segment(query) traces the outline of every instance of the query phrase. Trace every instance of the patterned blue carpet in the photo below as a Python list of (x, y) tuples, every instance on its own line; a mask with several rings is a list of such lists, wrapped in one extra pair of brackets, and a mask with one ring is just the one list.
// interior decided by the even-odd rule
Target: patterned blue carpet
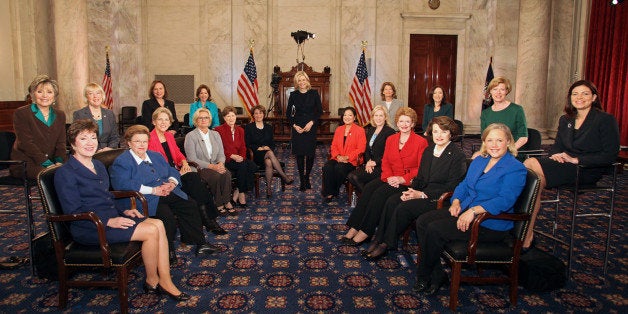
[[(177, 303), (166, 298), (142, 293), (142, 285), (144, 278), (142, 266), (134, 270), (129, 283), (130, 312), (186, 312), (265, 313), (284, 312), (289, 313), (356, 312), (387, 313), (448, 312), (449, 290), (443, 289), (434, 297), (427, 298), (414, 294), (411, 289), (415, 276), (413, 260), (417, 256), (403, 250), (389, 253), (387, 257), (376, 262), (365, 261), (359, 254), (360, 248), (343, 245), (337, 240), (346, 230), (344, 223), (350, 211), (344, 189), (337, 202), (325, 204), (320, 197), (320, 170), (329, 146), (319, 146), (313, 181), (314, 189), (303, 192), (298, 192), (298, 180), (283, 193), (279, 189), (279, 181), (275, 179), (275, 193), (272, 199), (255, 199), (252, 192), (248, 195), (249, 207), (236, 217), (219, 218), (219, 223), (230, 232), (223, 236), (206, 235), (209, 241), (222, 247), (222, 251), (209, 256), (194, 256), (192, 246), (177, 248), (179, 263), (172, 268), (174, 282), (194, 297), (190, 301)], [(611, 248), (609, 272), (606, 278), (602, 278), (603, 237), (606, 224), (594, 218), (579, 225), (574, 272), (571, 279), (564, 288), (553, 292), (536, 294), (519, 287), (519, 303), (514, 307), (508, 303), (508, 286), (462, 286), (459, 293), (461, 312), (535, 313), (546, 312), (585, 312), (628, 313), (626, 240), (624, 228), (628, 197), (624, 189), (628, 175), (624, 174), (620, 178)], [(57, 283), (31, 277), (27, 266), (11, 270), (0, 270), (0, 313), (57, 312)], [(16, 256), (27, 256), (27, 232), (25, 226), (25, 214), (0, 214), (0, 259)], [(91, 288), (87, 289), (70, 289), (70, 296), (66, 312), (119, 312), (116, 290)], [(0, 186), (1, 209), (16, 209), (23, 212), (25, 207), (18, 190)], [(277, 152), (286, 162), (288, 170), (297, 178), (295, 162), (286, 148)], [(604, 206), (604, 198), (588, 197), (588, 210), (595, 211)], [(44, 232), (41, 204), (35, 203), (37, 233)], [(566, 208), (561, 211), (560, 220), (567, 221), (570, 211)], [(554, 252), (565, 261), (566, 251), (560, 247)], [(549, 243), (539, 238), (538, 247), (548, 248)], [(408, 251), (416, 251), (416, 245), (412, 239)], [(566, 226), (560, 226), (559, 233), (566, 233)], [(87, 273), (76, 276), (100, 276)], [(542, 216), (549, 216), (549, 210), (545, 210)]]

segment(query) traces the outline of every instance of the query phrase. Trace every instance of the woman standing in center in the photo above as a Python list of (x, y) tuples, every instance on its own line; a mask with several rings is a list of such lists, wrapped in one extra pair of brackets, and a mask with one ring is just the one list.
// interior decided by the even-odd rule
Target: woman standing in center
[(441, 116), (446, 116), (453, 119), (453, 108), (452, 104), (448, 103), (443, 87), (435, 85), (431, 90), (428, 96), (429, 103), (424, 106), (424, 111), (422, 124), (422, 128), (425, 136), (431, 136), (427, 130), (429, 126), (430, 122), (433, 118)]
[(142, 124), (151, 130), (155, 127), (152, 123), (152, 115), (155, 110), (160, 107), (164, 107), (170, 110), (174, 119), (172, 124), (168, 131), (174, 134), (176, 134), (179, 127), (179, 123), (176, 112), (174, 102), (168, 99), (168, 93), (165, 84), (159, 80), (154, 80), (151, 84), (148, 94), (149, 98), (143, 102), (141, 110), (142, 116)]
[(304, 191), (311, 188), (309, 177), (314, 163), (316, 144), (316, 137), (318, 120), (322, 114), (322, 107), (320, 95), (317, 91), (312, 89), (308, 75), (303, 71), (298, 71), (294, 77), (295, 91), (291, 92), (286, 112), (288, 120), (292, 129), (291, 143), (292, 151), (296, 158), (300, 179), (300, 191)]
[(237, 203), (239, 207), (247, 207), (246, 198), (246, 192), (250, 191), (254, 186), (254, 174), (257, 169), (257, 165), (252, 161), (246, 158), (246, 146), (244, 134), (244, 129), (236, 124), (237, 117), (235, 108), (232, 106), (228, 106), (223, 109), (222, 113), (225, 123), (215, 128), (220, 135), (224, 149), (224, 153), (227, 160), (224, 165), (237, 177), (237, 188), (233, 193), (233, 201)]
[(352, 245), (358, 245), (369, 238), (374, 232), (387, 199), (394, 194), (406, 191), (412, 180), (417, 174), (423, 152), (428, 145), (427, 141), (413, 131), (417, 118), (417, 114), (412, 108), (402, 107), (397, 111), (395, 119), (399, 132), (388, 137), (382, 161), (382, 169), (381, 180), (373, 180), (366, 185), (354, 209), (346, 222), (350, 229), (341, 240), (345, 243)]
[(348, 107), (344, 109), (343, 119), (344, 125), (338, 127), (335, 131), (331, 146), (331, 157), (325, 164), (322, 169), (323, 189), (323, 194), (326, 202), (331, 202), (334, 196), (338, 196), (340, 187), (346, 179), (348, 174), (357, 166), (359, 155), (365, 151), (366, 141), (365, 133), (363, 128), (355, 125), (356, 115), (356, 110), (352, 107)]
[(210, 128), (214, 128), (220, 125), (218, 117), (219, 117), (217, 105), (213, 101), (212, 103), (211, 92), (208, 86), (202, 83), (196, 90), (196, 101), (190, 105), (189, 120), (189, 126), (194, 128), (194, 122), (192, 118), (197, 110), (201, 108), (205, 108), (209, 110), (212, 117), (217, 117), (212, 122)]
[(404, 107), (403, 102), (397, 98), (396, 89), (392, 82), (384, 82), (381, 87), (380, 91), (381, 99), (381, 105), (387, 109), (389, 114), (388, 119), (388, 123), (395, 131), (399, 130), (395, 123), (394, 118), (398, 109)]

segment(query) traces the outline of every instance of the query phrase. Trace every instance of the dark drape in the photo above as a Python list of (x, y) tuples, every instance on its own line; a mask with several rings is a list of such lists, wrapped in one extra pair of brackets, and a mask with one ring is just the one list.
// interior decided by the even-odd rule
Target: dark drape
[(587, 48), (587, 53), (585, 71), (585, 78), (593, 82), (598, 88), (604, 110), (614, 115), (618, 121), (620, 129), (621, 146), (628, 145), (628, 89), (628, 0), (618, 5), (610, 5), (610, 1), (592, 1)]

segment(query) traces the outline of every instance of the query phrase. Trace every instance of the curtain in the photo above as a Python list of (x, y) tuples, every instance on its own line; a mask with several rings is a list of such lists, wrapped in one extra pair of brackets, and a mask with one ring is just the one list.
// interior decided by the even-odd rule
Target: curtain
[(615, 116), (619, 124), (620, 132), (620, 141), (622, 146), (628, 146), (628, 89), (628, 1), (612, 6), (609, 1), (592, 1), (587, 48), (587, 57), (585, 67), (585, 78), (593, 82), (598, 88), (601, 103), (605, 111)]

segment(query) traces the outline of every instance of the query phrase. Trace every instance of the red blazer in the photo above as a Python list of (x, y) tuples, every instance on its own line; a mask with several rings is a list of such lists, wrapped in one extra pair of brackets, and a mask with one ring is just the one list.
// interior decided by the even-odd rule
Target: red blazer
[(220, 134), (221, 137), (225, 155), (227, 160), (231, 160), (230, 156), (234, 154), (238, 155), (246, 159), (246, 145), (245, 140), (244, 129), (239, 126), (235, 126), (234, 140), (232, 137), (231, 128), (225, 123), (213, 129)]
[(336, 128), (331, 145), (331, 159), (335, 160), (337, 156), (349, 156), (349, 162), (356, 167), (358, 164), (358, 156), (360, 153), (364, 153), (366, 146), (366, 138), (364, 129), (356, 124), (353, 124), (345, 141), (344, 137), (346, 125), (343, 125)]
[[(165, 132), (166, 141), (175, 165), (180, 168), (182, 165), (182, 161), (187, 159), (186, 158), (177, 145), (173, 134), (170, 132)], [(148, 150), (154, 151), (159, 153), (167, 160), (166, 154), (160, 142), (157, 134), (155, 129), (153, 129), (150, 134), (148, 146)]]
[(428, 145), (427, 141), (424, 138), (412, 132), (407, 141), (401, 150), (398, 149), (399, 145), (400, 133), (396, 133), (388, 137), (386, 143), (382, 161), (382, 169), (381, 180), (387, 183), (387, 178), (393, 176), (402, 176), (406, 182), (404, 185), (409, 186), (413, 178), (417, 175), (423, 152)]

